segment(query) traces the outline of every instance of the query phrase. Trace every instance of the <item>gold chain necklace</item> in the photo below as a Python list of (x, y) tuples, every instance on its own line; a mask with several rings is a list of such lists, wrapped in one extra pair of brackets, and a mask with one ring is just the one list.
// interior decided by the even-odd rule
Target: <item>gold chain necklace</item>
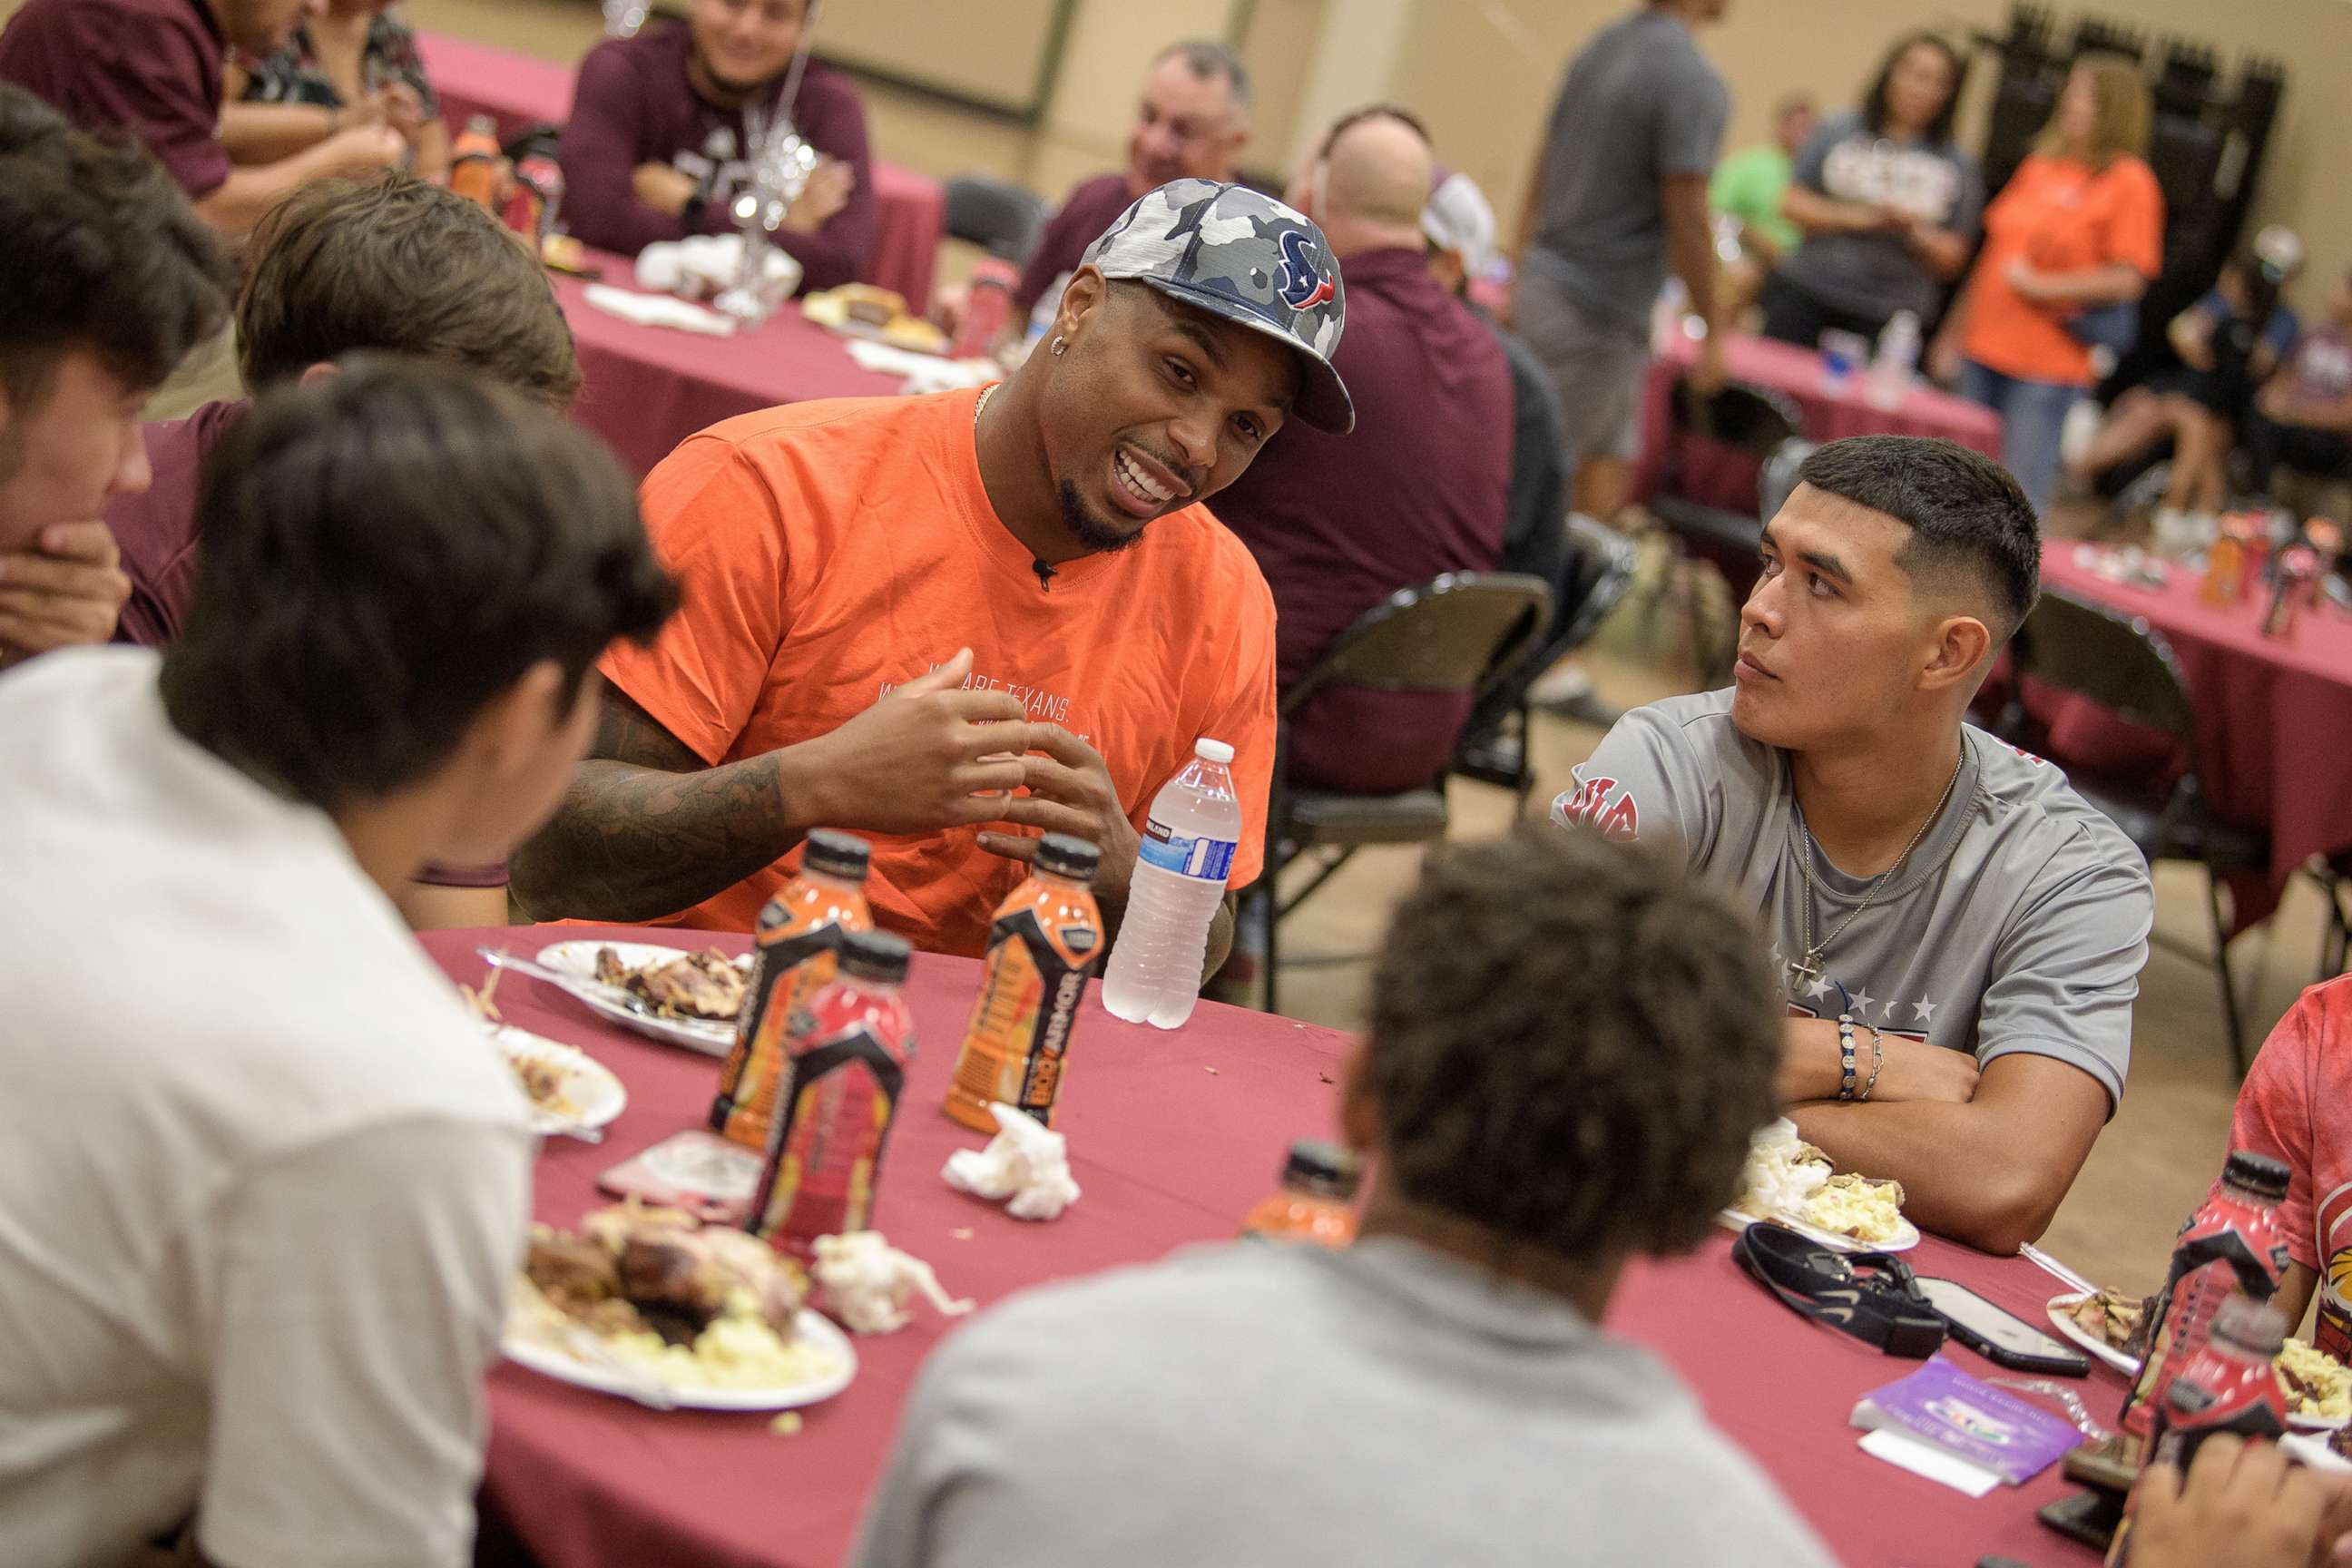
[(1937, 802), (1889, 868), (1873, 879), (1861, 902), (1817, 945), (1813, 939), (1813, 907), (1816, 896), (1822, 891), (1816, 879), (1812, 863), (1813, 838), (1800, 804), (1796, 807), (1801, 834), (1801, 865), (1807, 888), (1802, 905), (1804, 948), (1803, 957), (1787, 966), (1788, 994), (1793, 998), (1805, 984), (1819, 978), (1824, 952), (1874, 901), (1889, 880), (1903, 868), (1948, 802), (1966, 759), (1967, 748), (1964, 741), (1960, 756)]

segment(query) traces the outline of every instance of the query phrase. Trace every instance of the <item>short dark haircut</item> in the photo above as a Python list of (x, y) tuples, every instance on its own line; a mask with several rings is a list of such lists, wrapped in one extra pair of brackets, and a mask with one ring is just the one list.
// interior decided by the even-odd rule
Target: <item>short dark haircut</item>
[(1995, 461), (1948, 439), (1869, 434), (1826, 443), (1805, 458), (1796, 481), (1904, 522), (1913, 532), (1895, 559), (1915, 580), (1959, 575), (1983, 597), (1997, 644), (2006, 639), (2024, 620), (2038, 595), (2041, 542), (2036, 512), (2015, 479)]
[(545, 272), (527, 244), (481, 206), (448, 190), (395, 172), (365, 181), (325, 180), (305, 185), (269, 211), (252, 233), (249, 271), (236, 305), (240, 363), (247, 385), (258, 389), (359, 350), (388, 351), (467, 366), (552, 408), (567, 407), (582, 382), (572, 336)]
[(396, 792), (443, 764), (480, 708), (542, 658), (561, 664), (569, 693), (614, 637), (650, 638), (675, 607), (677, 589), (652, 555), (628, 479), (598, 443), (576, 426), (470, 374), (428, 362), (360, 355), (324, 383), (279, 386), (241, 418), (205, 467), (200, 509), (205, 551), (186, 631), (166, 655), (161, 683), (168, 715), (181, 733), (280, 794), (326, 809)]
[(160, 385), (190, 350), (219, 331), (226, 313), (229, 265), (222, 246), (159, 162), (136, 142), (100, 139), (69, 126), (40, 100), (15, 86), (0, 85), (0, 386), (13, 405), (29, 406), (41, 401), (58, 361), (77, 349), (94, 353), (128, 387)]
[(1181, 58), (1196, 79), (1207, 80), (1222, 77), (1227, 84), (1235, 108), (1246, 110), (1250, 101), (1249, 73), (1235, 50), (1222, 42), (1204, 40), (1185, 40), (1165, 47), (1153, 58), (1154, 66), (1171, 58)]
[(1951, 142), (1968, 62), (1951, 42), (1934, 31), (1918, 31), (1903, 36), (1887, 50), (1864, 96), (1862, 112), (1863, 125), (1874, 134), (1883, 134), (1886, 129), (1888, 92), (1893, 71), (1905, 54), (1916, 46), (1928, 46), (1942, 53), (1951, 71), (1951, 91), (1941, 110), (1927, 129), (1924, 139), (1934, 145)]
[(1652, 847), (1609, 841), (1585, 829), (1528, 825), (1506, 839), (1439, 848), (1390, 924), (1374, 979), (1363, 1077), (1381, 1127), (1381, 1177), (1406, 1201), (1477, 1222), (1500, 1237), (1580, 1259), (1686, 1250), (1709, 1232), (1714, 1214), (1731, 1200), (1754, 1131), (1771, 1118), (1783, 1029), (1759, 929)]

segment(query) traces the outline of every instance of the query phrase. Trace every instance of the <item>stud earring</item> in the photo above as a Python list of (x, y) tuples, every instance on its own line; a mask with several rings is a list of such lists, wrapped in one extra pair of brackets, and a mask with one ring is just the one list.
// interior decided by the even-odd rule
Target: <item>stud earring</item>
[(1057, 357), (1063, 355), (1066, 350), (1066, 343), (1064, 338), (1057, 335), (1053, 341), (1050, 346), (1052, 353)]

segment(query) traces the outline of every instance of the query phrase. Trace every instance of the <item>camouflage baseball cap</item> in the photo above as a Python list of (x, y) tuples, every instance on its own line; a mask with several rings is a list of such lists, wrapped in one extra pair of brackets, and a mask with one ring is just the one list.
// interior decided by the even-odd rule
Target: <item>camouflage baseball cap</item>
[(1277, 339), (1298, 354), (1303, 371), (1295, 416), (1310, 426), (1342, 435), (1356, 422), (1351, 399), (1329, 359), (1341, 339), (1345, 310), (1340, 271), (1316, 224), (1283, 204), (1246, 186), (1189, 178), (1171, 182), (1139, 198), (1086, 251), (1081, 262), (1095, 267), (1106, 279), (1139, 280), (1180, 301)]

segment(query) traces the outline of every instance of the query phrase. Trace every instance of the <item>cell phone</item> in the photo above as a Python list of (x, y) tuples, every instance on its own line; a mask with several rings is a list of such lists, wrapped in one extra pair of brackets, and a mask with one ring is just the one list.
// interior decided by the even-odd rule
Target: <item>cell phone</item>
[(2037, 1519), (2046, 1527), (2104, 1553), (2108, 1550), (2123, 1518), (2123, 1499), (2088, 1490), (2049, 1503), (2037, 1510)]
[(2081, 1352), (2001, 1309), (1958, 1283), (1942, 1279), (1920, 1278), (1916, 1282), (1931, 1307), (1948, 1323), (1953, 1338), (1998, 1364), (2017, 1370), (2078, 1377), (2088, 1374), (2089, 1361)]

